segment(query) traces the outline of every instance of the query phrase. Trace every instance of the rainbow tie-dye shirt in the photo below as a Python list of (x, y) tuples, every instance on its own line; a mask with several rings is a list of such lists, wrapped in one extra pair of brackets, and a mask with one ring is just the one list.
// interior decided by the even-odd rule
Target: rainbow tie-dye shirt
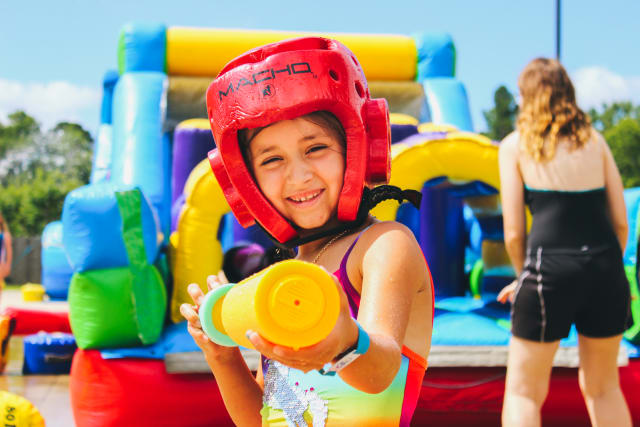
[(264, 379), (263, 407), (261, 412), (263, 425), (274, 426), (304, 427), (361, 426), (408, 426), (416, 406), (426, 366), (423, 359), (414, 354), (411, 359), (404, 353), (411, 350), (404, 348), (400, 368), (391, 385), (381, 393), (371, 394), (360, 391), (344, 382), (339, 376), (324, 376), (316, 371), (306, 373), (283, 365), (273, 360), (265, 360), (263, 365)]

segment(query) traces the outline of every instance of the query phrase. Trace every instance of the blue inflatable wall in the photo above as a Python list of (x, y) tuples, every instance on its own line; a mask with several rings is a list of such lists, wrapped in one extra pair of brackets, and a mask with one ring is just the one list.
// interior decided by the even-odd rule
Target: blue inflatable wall
[(459, 130), (473, 132), (473, 124), (469, 108), (466, 90), (462, 82), (454, 78), (440, 77), (442, 78), (428, 78), (423, 81), (427, 103), (431, 117), (432, 123), (445, 124), (450, 124), (456, 126)]
[(66, 299), (68, 294), (68, 290), (73, 270), (65, 252), (63, 245), (63, 226), (61, 221), (55, 221), (46, 225), (43, 231), (41, 239), (42, 246), (41, 265), (41, 280), (46, 292), (51, 299)]
[(123, 28), (120, 34), (118, 45), (118, 66), (120, 74), (133, 71), (153, 71), (166, 72), (166, 26), (161, 24), (153, 24), (137, 22), (126, 24)]
[(110, 174), (112, 151), (112, 108), (113, 94), (115, 86), (119, 77), (117, 71), (112, 70), (105, 73), (103, 80), (103, 95), (101, 109), (101, 121), (97, 138), (94, 144), (94, 152), (90, 182), (95, 183), (110, 180)]
[(118, 185), (139, 187), (157, 211), (163, 234), (168, 238), (170, 226), (171, 197), (170, 186), (171, 145), (169, 135), (163, 132), (163, 125), (166, 109), (167, 75), (159, 72), (128, 72), (121, 76), (115, 88), (113, 104), (113, 148), (111, 174), (111, 182)]
[[(87, 185), (71, 191), (66, 197), (63, 208), (62, 221), (64, 229), (63, 240), (65, 249), (73, 269), (80, 272), (90, 270), (129, 266), (129, 260), (123, 236), (123, 222), (116, 196), (116, 191), (132, 190), (131, 186), (119, 186), (109, 183)], [(159, 247), (158, 241), (159, 229), (158, 222), (154, 212), (143, 194), (141, 201), (142, 231), (147, 260), (149, 264), (153, 264), (157, 256)]]
[(637, 263), (637, 259), (638, 243), (640, 235), (640, 223), (639, 219), (640, 211), (640, 188), (632, 188), (624, 190), (624, 196), (627, 212), (629, 229), (627, 242), (624, 255), (624, 261), (625, 265), (630, 265), (635, 266)]

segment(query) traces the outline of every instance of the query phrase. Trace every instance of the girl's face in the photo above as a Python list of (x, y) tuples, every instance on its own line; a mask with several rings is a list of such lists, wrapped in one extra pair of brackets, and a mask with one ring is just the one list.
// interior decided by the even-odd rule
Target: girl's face
[(336, 221), (335, 216), (340, 192), (342, 188), (345, 167), (344, 148), (338, 139), (327, 129), (303, 118), (277, 122), (263, 129), (254, 137), (249, 146), (250, 162), (258, 185), (265, 196), (282, 215), (303, 229), (311, 229), (321, 227), (332, 221)]

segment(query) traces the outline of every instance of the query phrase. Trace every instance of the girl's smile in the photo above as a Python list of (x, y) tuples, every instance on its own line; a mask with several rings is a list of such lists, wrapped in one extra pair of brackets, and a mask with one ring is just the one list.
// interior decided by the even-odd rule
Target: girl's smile
[(300, 208), (303, 208), (311, 206), (317, 201), (324, 191), (322, 188), (321, 190), (317, 190), (304, 192), (294, 195), (287, 197), (287, 200), (291, 202), (296, 206)]
[(310, 229), (321, 227), (334, 220), (344, 175), (344, 148), (342, 143), (327, 129), (305, 118), (296, 118), (275, 123), (261, 130), (251, 141), (249, 148), (250, 165), (260, 188), (266, 197), (281, 214), (301, 228)]

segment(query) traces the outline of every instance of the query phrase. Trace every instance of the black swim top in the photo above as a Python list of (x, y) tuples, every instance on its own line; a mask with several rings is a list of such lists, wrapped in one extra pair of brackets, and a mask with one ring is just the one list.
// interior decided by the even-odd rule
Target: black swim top
[(585, 251), (591, 248), (600, 248), (618, 244), (617, 239), (607, 212), (607, 204), (605, 188), (577, 192), (569, 191), (537, 190), (525, 187), (525, 202), (529, 206), (533, 219), (527, 242), (527, 246), (532, 249), (540, 247), (547, 249), (577, 249)]

